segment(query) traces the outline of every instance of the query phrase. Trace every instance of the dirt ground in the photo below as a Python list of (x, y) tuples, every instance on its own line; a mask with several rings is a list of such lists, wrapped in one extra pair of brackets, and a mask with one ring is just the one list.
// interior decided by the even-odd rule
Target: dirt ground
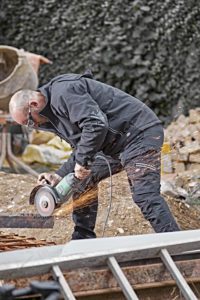
[[(104, 236), (108, 236), (131, 235), (151, 233), (153, 230), (147, 221), (145, 221), (138, 207), (133, 203), (125, 173), (123, 172), (113, 176), (113, 190), (112, 205)], [(0, 172), (0, 215), (14, 215), (30, 213), (36, 213), (34, 206), (29, 205), (29, 196), (31, 191), (36, 184), (36, 180), (33, 176), (26, 174), (16, 174)], [(63, 205), (57, 213), (61, 216), (55, 216), (55, 223), (53, 229), (10, 229), (0, 228), (1, 232), (9, 233), (12, 232), (28, 237), (35, 237), (37, 240), (42, 239), (55, 242), (57, 244), (63, 244), (70, 240), (73, 229), (73, 224), (69, 210)], [(200, 228), (200, 211), (196, 207), (187, 205), (183, 202), (167, 197), (165, 198), (171, 209), (179, 224), (183, 230)], [(98, 237), (102, 236), (105, 220), (107, 215), (110, 197), (110, 182), (108, 178), (99, 184), (99, 207), (96, 228), (96, 232)]]

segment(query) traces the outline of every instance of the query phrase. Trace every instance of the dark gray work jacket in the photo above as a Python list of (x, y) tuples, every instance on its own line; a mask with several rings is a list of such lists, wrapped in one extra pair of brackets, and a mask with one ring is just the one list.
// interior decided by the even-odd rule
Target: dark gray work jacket
[[(48, 118), (49, 122), (41, 125), (39, 129), (53, 132), (69, 143), (74, 149), (74, 153), (75, 161), (81, 165), (87, 167), (92, 161), (97, 152), (102, 151), (107, 155), (116, 156), (129, 141), (128, 139), (133, 139), (142, 131), (156, 124), (161, 123), (152, 110), (139, 100), (128, 94), (116, 88), (95, 80), (86, 75), (68, 74), (64, 74), (54, 78), (48, 83), (38, 89), (46, 98), (47, 104), (40, 114)], [(127, 135), (128, 130), (132, 135)]]

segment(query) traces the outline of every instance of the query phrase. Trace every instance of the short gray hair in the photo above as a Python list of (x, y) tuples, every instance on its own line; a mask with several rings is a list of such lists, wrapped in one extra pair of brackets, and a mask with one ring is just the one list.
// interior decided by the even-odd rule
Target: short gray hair
[(27, 110), (28, 104), (30, 99), (34, 96), (36, 92), (31, 90), (25, 89), (26, 90), (21, 90), (16, 92), (11, 98), (9, 105), (9, 109), (11, 114), (12, 114), (12, 112), (17, 110), (21, 108), (24, 112), (24, 114)]

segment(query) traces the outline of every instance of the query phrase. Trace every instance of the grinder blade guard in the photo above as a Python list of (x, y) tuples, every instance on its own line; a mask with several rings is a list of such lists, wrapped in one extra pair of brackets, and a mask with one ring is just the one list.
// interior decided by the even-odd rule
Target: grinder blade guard
[(35, 187), (32, 191), (30, 195), (29, 203), (33, 205), (34, 204), (38, 212), (41, 216), (47, 217), (52, 215), (54, 211), (55, 208), (60, 206), (60, 205), (68, 200), (71, 196), (73, 192), (73, 190), (74, 186), (80, 181), (74, 176), (74, 172), (67, 175), (54, 187), (53, 187), (47, 184), (45, 185), (40, 185)]

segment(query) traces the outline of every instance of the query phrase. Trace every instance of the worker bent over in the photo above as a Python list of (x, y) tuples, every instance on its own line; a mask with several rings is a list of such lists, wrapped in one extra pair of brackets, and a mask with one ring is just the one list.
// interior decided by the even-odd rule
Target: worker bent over
[(14, 120), (20, 124), (34, 128), (55, 133), (70, 144), (73, 149), (71, 157), (54, 173), (44, 173), (39, 175), (38, 183), (42, 183), (47, 180), (54, 186), (68, 173), (75, 172), (75, 176), (81, 180), (73, 196), (74, 202), (87, 190), (93, 190), (92, 201), (80, 208), (74, 205), (73, 218), (75, 225), (72, 239), (96, 238), (94, 231), (98, 206), (97, 186), (100, 181), (109, 176), (109, 170), (106, 162), (102, 156), (109, 160), (110, 165), (113, 175), (125, 168), (134, 202), (139, 206), (146, 220), (148, 220), (156, 232), (178, 231), (179, 228), (169, 209), (168, 205), (160, 194), (160, 157), (163, 140), (163, 129), (160, 121), (151, 109), (139, 100), (118, 89), (95, 80), (88, 72), (82, 75), (67, 74), (56, 77), (36, 91), (22, 90), (13, 95), (10, 102), (10, 113)]

